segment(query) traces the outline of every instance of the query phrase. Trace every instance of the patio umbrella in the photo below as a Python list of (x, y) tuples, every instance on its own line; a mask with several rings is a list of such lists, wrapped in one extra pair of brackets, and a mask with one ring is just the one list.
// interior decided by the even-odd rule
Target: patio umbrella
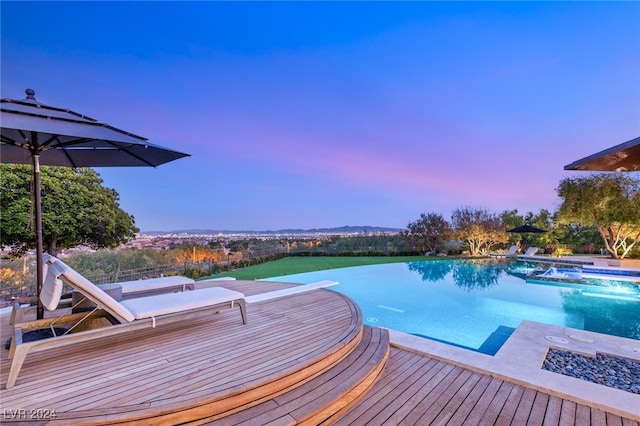
[(42, 318), (43, 310), (39, 297), (43, 282), (42, 261), (43, 251), (40, 188), (40, 165), (64, 166), (71, 167), (149, 166), (154, 167), (189, 155), (151, 144), (143, 137), (113, 127), (86, 116), (67, 109), (49, 106), (36, 101), (34, 90), (26, 89), (27, 98), (23, 100), (1, 99), (1, 130), (0, 159), (2, 163), (33, 164), (33, 173), (36, 235), (38, 319)]
[[(545, 233), (548, 231), (529, 225), (524, 225), (505, 231), (510, 233), (525, 234), (538, 234)], [(526, 237), (526, 236), (521, 239), (528, 242), (533, 238)], [(518, 242), (518, 246), (520, 246), (520, 242)]]
[(544, 233), (548, 231), (528, 225), (523, 225), (518, 227), (506, 231), (506, 232), (513, 233)]

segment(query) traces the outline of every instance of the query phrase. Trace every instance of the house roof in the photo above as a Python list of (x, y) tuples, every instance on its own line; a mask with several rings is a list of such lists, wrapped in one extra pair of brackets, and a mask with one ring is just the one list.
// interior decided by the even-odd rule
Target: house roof
[(604, 171), (617, 171), (621, 172), (640, 171), (640, 137), (628, 141), (583, 158), (565, 166), (564, 170)]

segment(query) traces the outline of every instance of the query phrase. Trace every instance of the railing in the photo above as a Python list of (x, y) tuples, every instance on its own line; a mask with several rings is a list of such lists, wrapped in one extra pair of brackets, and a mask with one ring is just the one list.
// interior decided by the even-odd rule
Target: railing
[[(105, 284), (149, 278), (154, 278), (166, 275), (179, 275), (184, 274), (188, 275), (198, 269), (207, 275), (217, 271), (223, 271), (236, 268), (251, 266), (289, 256), (331, 256), (335, 255), (348, 256), (377, 256), (415, 254), (401, 252), (394, 250), (379, 250), (374, 247), (365, 247), (361, 249), (348, 251), (323, 247), (288, 250), (284, 248), (278, 249), (251, 250), (239, 256), (231, 256), (217, 263), (208, 261), (198, 263), (186, 262), (179, 264), (150, 266), (142, 268), (123, 270), (96, 275), (84, 275), (88, 280), (96, 284)], [(35, 282), (28, 287), (4, 286), (0, 290), (0, 301), (9, 301), (15, 298), (36, 296)]]
[(155, 265), (142, 268), (118, 271), (114, 273), (106, 273), (98, 275), (85, 276), (88, 280), (96, 284), (102, 284), (137, 280), (151, 278), (155, 278), (166, 275), (174, 275), (185, 269), (182, 265)]

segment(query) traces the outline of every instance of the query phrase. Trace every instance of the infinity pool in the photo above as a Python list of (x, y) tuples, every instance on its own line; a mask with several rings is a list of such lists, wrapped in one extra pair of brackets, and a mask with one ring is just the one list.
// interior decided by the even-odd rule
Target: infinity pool
[(631, 338), (640, 340), (640, 291), (636, 285), (624, 283), (607, 288), (569, 284), (527, 283), (517, 272), (517, 263), (502, 263), (468, 260), (444, 260), (440, 261), (411, 262), (344, 268), (270, 278), (269, 280), (306, 284), (322, 280), (335, 280), (341, 283), (330, 288), (354, 299), (362, 310), (365, 324), (380, 326), (488, 353), (494, 353), (514, 329), (524, 320), (528, 320)]

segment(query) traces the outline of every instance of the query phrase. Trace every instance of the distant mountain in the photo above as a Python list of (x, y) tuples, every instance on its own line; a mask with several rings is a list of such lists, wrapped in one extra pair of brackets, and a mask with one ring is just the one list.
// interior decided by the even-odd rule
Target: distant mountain
[(360, 233), (395, 232), (399, 232), (403, 229), (399, 228), (378, 227), (370, 226), (341, 226), (343, 227), (325, 228), (299, 229), (284, 229), (277, 231), (273, 231), (273, 233), (356, 233), (356, 232)]
[(403, 230), (402, 228), (396, 228), (369, 226), (341, 226), (343, 227), (325, 228), (299, 229), (287, 229), (262, 231), (248, 230), (225, 230), (203, 229), (191, 229), (167, 231), (145, 231), (141, 232), (142, 235), (161, 234), (189, 234), (200, 235), (231, 234), (306, 234), (314, 233), (325, 234), (367, 233), (378, 233), (382, 232), (391, 233), (397, 233)]

